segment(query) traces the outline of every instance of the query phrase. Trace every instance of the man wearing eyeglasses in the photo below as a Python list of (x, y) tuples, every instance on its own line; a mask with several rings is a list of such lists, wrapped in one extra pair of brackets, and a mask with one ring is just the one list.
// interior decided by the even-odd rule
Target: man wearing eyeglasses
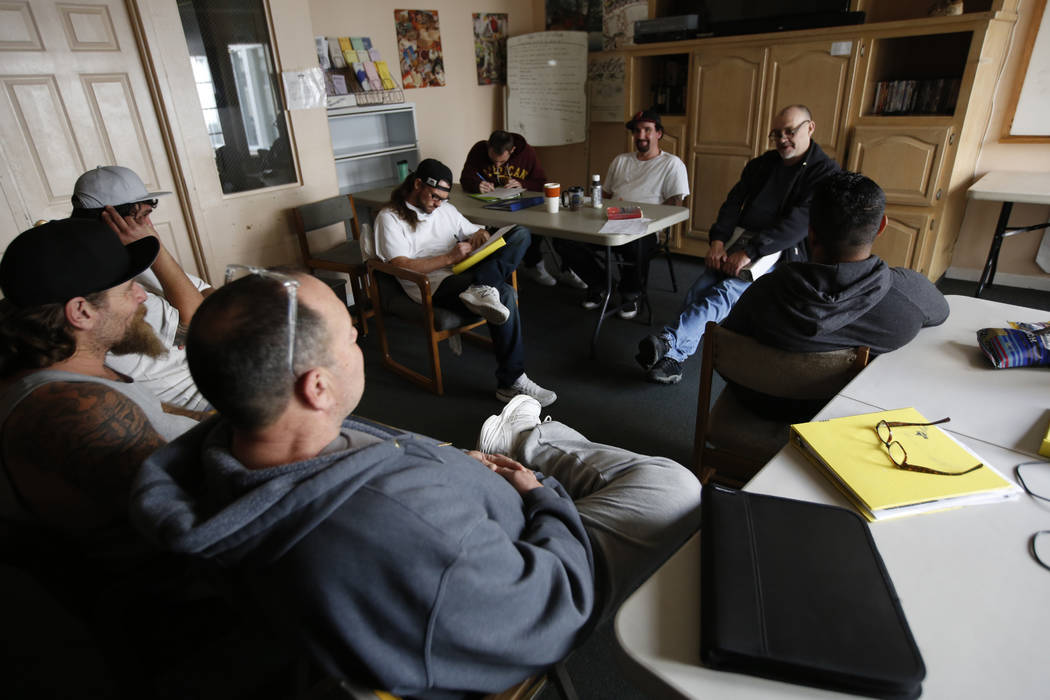
[[(202, 299), (213, 290), (206, 282), (185, 272), (161, 243), (156, 261), (136, 278), (146, 292), (146, 322), (152, 326), (169, 351), (157, 357), (131, 354), (111, 357), (108, 361), (114, 369), (131, 377), (153, 392), (166, 404), (192, 411), (206, 411), (209, 406), (194, 384), (186, 362), (184, 346), (185, 331)], [(102, 219), (126, 244), (149, 236), (159, 240), (149, 215), (158, 205), (158, 197), (172, 193), (164, 191), (149, 192), (139, 176), (132, 170), (121, 166), (99, 166), (82, 174), (76, 182), (72, 198), (74, 218)]]
[(720, 209), (717, 218), (709, 233), (710, 247), (705, 260), (705, 270), (687, 292), (677, 319), (664, 327), (660, 335), (650, 335), (640, 341), (636, 359), (647, 372), (647, 380), (662, 384), (673, 384), (681, 381), (684, 361), (697, 351), (708, 321), (722, 321), (751, 282), (740, 276), (750, 263), (777, 254), (780, 262), (808, 259), (805, 240), (808, 229), (809, 205), (815, 185), (840, 167), (811, 139), (816, 127), (808, 108), (802, 105), (792, 105), (781, 110), (774, 119), (768, 138), (773, 148), (748, 163)]
[[(504, 245), (473, 266), (457, 274), (453, 273), (452, 266), (466, 258), (489, 239), (490, 233), (466, 219), (448, 200), (452, 179), (451, 169), (435, 159), (426, 159), (392, 192), (391, 199), (380, 211), (375, 220), (375, 253), (382, 261), (428, 275), (434, 305), (478, 315), (487, 321), (497, 362), (497, 399), (506, 402), (518, 394), (528, 394), (545, 406), (555, 402), (557, 394), (534, 383), (525, 373), (523, 335), (515, 290), (507, 281), (524, 256), (531, 239), (529, 230), (518, 225), (503, 235)], [(418, 285), (400, 280), (403, 290), (417, 303), (421, 302)]]
[[(413, 698), (450, 698), (500, 691), (562, 659), (699, 527), (700, 487), (690, 471), (666, 458), (644, 456), (590, 441), (561, 422), (541, 420), (539, 402), (520, 394), (482, 425), (477, 450), (466, 452), (436, 440), (350, 416), (365, 390), (363, 359), (348, 312), (325, 284), (307, 275), (261, 271), (225, 285), (203, 303), (190, 328), (187, 347), (195, 379), (220, 414), (159, 451), (143, 464), (132, 499), (132, 521), (162, 549), (220, 564), (235, 573), (244, 598), (266, 602), (263, 612), (282, 639), (294, 641), (324, 673)], [(294, 332), (287, 321), (296, 302)], [(286, 352), (294, 337), (291, 370)]]
[(9, 244), (0, 263), (0, 282), (6, 307), (0, 327), (0, 422), (3, 449), (0, 459), (0, 520), (59, 533), (90, 543), (109, 542), (115, 556), (134, 540), (125, 520), (131, 479), (143, 458), (196, 423), (189, 418), (166, 414), (156, 396), (109, 366), (106, 359), (118, 353), (163, 354), (164, 348), (144, 319), (145, 292), (134, 279), (154, 261), (160, 247), (156, 237), (144, 237), (125, 246), (103, 222), (91, 219), (55, 220), (21, 233)]

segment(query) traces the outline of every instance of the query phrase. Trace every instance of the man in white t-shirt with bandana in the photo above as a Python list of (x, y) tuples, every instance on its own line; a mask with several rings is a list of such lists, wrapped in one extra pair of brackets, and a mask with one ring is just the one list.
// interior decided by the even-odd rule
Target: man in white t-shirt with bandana
[[(468, 257), (490, 238), (488, 231), (467, 220), (448, 200), (452, 179), (451, 169), (436, 159), (426, 159), (391, 193), (391, 199), (380, 211), (375, 220), (375, 253), (382, 261), (427, 275), (432, 290), (432, 300), (436, 306), (461, 312), (465, 310), (483, 317), (487, 322), (497, 362), (497, 398), (505, 403), (521, 393), (530, 396), (544, 406), (552, 404), (558, 397), (555, 393), (536, 384), (525, 374), (522, 323), (518, 312), (516, 291), (507, 281), (522, 259), (532, 237), (527, 228), (516, 226), (503, 235), (505, 245), (466, 270), (453, 274), (452, 266)], [(416, 303), (421, 301), (418, 286), (402, 282), (403, 289)]]

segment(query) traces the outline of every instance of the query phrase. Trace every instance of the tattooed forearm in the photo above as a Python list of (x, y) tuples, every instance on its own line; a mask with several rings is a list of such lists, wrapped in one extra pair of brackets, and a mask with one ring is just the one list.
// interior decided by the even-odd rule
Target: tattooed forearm
[(131, 482), (144, 458), (164, 444), (164, 440), (156, 433), (139, 407), (123, 394), (102, 385), (86, 382), (55, 383), (41, 387), (24, 400), (8, 420), (4, 430), (5, 459), (10, 464), (56, 475), (102, 504), (124, 513)]

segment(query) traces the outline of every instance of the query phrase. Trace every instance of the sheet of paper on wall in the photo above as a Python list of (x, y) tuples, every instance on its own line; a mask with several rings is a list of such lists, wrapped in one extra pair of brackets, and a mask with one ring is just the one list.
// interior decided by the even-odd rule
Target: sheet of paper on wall
[(293, 71), (283, 71), (282, 76), (285, 90), (286, 108), (290, 110), (297, 110), (317, 108), (326, 106), (326, 96), (324, 74), (320, 67), (315, 67), (310, 69)]
[(365, 50), (365, 47), (361, 37), (350, 37), (351, 46), (353, 50), (358, 51)]
[(652, 218), (644, 218), (626, 219), (611, 219), (606, 221), (598, 233), (607, 234), (632, 234), (645, 233), (652, 220)]
[(528, 142), (534, 146), (551, 146), (580, 143), (586, 140), (587, 124), (587, 33), (580, 31), (547, 31), (507, 38), (507, 80), (508, 88), (507, 109), (509, 130), (527, 135)]

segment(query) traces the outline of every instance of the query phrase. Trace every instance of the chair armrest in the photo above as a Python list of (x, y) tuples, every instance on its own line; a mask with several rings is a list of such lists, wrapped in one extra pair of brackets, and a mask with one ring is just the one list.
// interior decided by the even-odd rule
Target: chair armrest
[(384, 262), (376, 258), (372, 258), (367, 261), (367, 266), (370, 271), (379, 271), (394, 277), (417, 285), (420, 290), (420, 295), (422, 299), (430, 299), (431, 295), (430, 282), (428, 277), (423, 273), (418, 272)]

